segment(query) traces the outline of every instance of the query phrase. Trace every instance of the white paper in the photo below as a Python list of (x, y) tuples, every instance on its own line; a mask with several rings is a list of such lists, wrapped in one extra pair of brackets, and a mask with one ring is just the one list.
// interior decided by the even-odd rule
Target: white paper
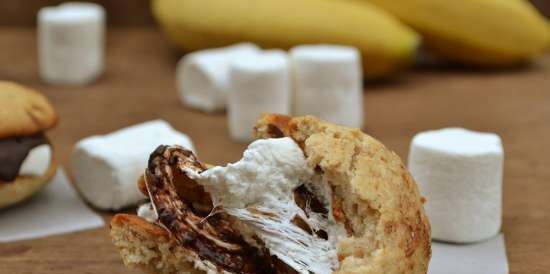
[(8, 242), (36, 238), (94, 228), (101, 227), (105, 225), (103, 218), (92, 211), (80, 198), (70, 184), (63, 170), (60, 168), (55, 176), (47, 186), (29, 200), (5, 209), (0, 210), (0, 242)]
[(428, 274), (508, 274), (509, 272), (505, 248), (504, 238), (501, 233), (495, 237), (481, 243), (469, 244), (452, 244), (432, 242), (432, 258), (429, 267)]

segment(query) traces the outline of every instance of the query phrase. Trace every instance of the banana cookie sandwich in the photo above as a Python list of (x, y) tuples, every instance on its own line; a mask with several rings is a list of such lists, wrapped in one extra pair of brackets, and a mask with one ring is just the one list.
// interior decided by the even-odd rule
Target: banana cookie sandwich
[(53, 156), (52, 146), (45, 135), (45, 131), (55, 126), (58, 119), (55, 111), (47, 98), (38, 92), (12, 82), (0, 81), (0, 209), (15, 204), (28, 198), (42, 188), (55, 175), (56, 165)]
[(137, 186), (151, 201), (138, 208), (138, 215), (116, 214), (111, 223), (111, 236), (126, 265), (154, 273), (276, 273), (324, 274), (337, 273), (395, 274), (400, 273), (425, 274), (431, 257), (430, 228), (416, 184), (398, 156), (376, 140), (357, 129), (334, 125), (311, 116), (293, 118), (275, 114), (266, 114), (257, 121), (255, 133), (259, 139), (250, 144), (239, 161), (222, 166), (211, 166), (199, 161), (191, 151), (179, 146), (160, 146), (151, 154), (144, 176), (138, 181)]

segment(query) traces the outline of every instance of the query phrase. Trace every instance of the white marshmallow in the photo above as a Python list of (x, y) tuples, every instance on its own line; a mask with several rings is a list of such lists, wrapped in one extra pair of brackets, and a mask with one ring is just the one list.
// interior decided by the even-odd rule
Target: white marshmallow
[(417, 183), (422, 194), (426, 196), (427, 200), (425, 207), (432, 226), (432, 238), (439, 240), (461, 243), (466, 243), (484, 240), (497, 235), (501, 227), (503, 152), (501, 141), (497, 134), (476, 132), (458, 128), (448, 128), (419, 133), (412, 140), (409, 157), (409, 168)]
[(41, 78), (47, 83), (60, 84), (71, 84), (75, 85), (89, 83), (100, 75), (104, 67), (105, 11), (100, 5), (81, 2), (69, 2), (55, 7), (46, 7), (41, 9), (38, 14), (38, 38), (39, 70)]
[(153, 206), (150, 202), (148, 202), (138, 207), (137, 211), (137, 215), (151, 223), (155, 223), (158, 219), (158, 215)]
[(134, 205), (146, 197), (137, 190), (136, 182), (146, 169), (149, 156), (158, 145), (180, 145), (194, 151), (193, 145), (189, 137), (175, 130), (166, 122), (162, 120), (155, 120), (122, 129), (107, 135), (88, 137), (78, 142), (73, 150), (71, 160), (76, 183), (84, 198), (97, 208), (117, 210), (127, 206)]
[(219, 166), (213, 167), (199, 174), (195, 179), (204, 186), (206, 191), (212, 194), (213, 202), (215, 206), (221, 205), (234, 208), (246, 208), (257, 203), (269, 200), (271, 196), (276, 196), (275, 200), (279, 201), (293, 198), (293, 191), (304, 182), (310, 180), (314, 173), (312, 168), (308, 165), (303, 152), (297, 144), (289, 137), (283, 138), (259, 139), (250, 144), (239, 162), (231, 163), (226, 166)]
[(228, 103), (228, 112), (229, 132), (231, 137), (237, 141), (248, 141), (252, 139), (253, 135), (253, 129), (256, 119), (264, 112), (271, 112), (283, 114), (290, 114), (290, 90), (289, 67), (288, 59), (285, 52), (277, 50), (270, 51), (266, 51), (261, 54), (252, 55), (241, 58), (231, 63), (230, 68), (230, 76), (231, 80)]
[(247, 55), (257, 54), (260, 50), (256, 45), (248, 43), (242, 43), (227, 47), (198, 51), (188, 54), (181, 58), (177, 65), (176, 78), (176, 82), (178, 93), (183, 104), (195, 108), (208, 112), (219, 111), (225, 109), (227, 102), (227, 94), (229, 83), (229, 65), (233, 60), (237, 60)]
[[(276, 256), (299, 273), (304, 274), (316, 273), (321, 274), (333, 273), (338, 267), (336, 243), (346, 235), (344, 226), (335, 221), (331, 204), (331, 190), (317, 194), (324, 194), (322, 200), (329, 211), (327, 215), (312, 212), (310, 208), (303, 210), (296, 203), (293, 191), (303, 183), (310, 190), (325, 188), (330, 189), (328, 182), (315, 174), (313, 167), (309, 166), (302, 150), (290, 137), (284, 138), (260, 139), (250, 144), (239, 161), (222, 167), (217, 166), (200, 173), (189, 170), (185, 173), (204, 187), (207, 192), (211, 194), (214, 205), (223, 207), (225, 211), (249, 227), (264, 244), (271, 254)], [(291, 221), (298, 216), (314, 231), (322, 230), (328, 232), (328, 239), (324, 240), (303, 230)], [(265, 214), (258, 214), (254, 212), (265, 212), (274, 217), (267, 218)]]
[(35, 176), (41, 176), (45, 174), (49, 167), (52, 159), (52, 152), (50, 144), (45, 144), (32, 148), (29, 153), (23, 162), (20, 168), (19, 173), (20, 175)]
[(353, 47), (330, 45), (305, 45), (295, 47), (290, 50), (290, 56), (293, 68), (294, 102), (293, 111), (295, 115), (314, 115), (331, 122), (353, 127), (361, 128), (363, 124), (363, 99), (362, 78), (361, 57), (359, 51)]

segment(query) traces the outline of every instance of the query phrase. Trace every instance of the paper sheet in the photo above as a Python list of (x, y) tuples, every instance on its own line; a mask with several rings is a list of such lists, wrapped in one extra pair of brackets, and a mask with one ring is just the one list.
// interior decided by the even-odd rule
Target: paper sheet
[(501, 234), (493, 238), (480, 243), (464, 245), (460, 244), (451, 244), (432, 242), (432, 257), (429, 267), (428, 274), (508, 274), (509, 272), (505, 249), (504, 236)]
[(57, 173), (49, 184), (32, 198), (22, 203), (0, 211), (0, 242), (6, 242), (29, 239), (72, 232), (80, 230), (95, 228), (104, 226), (105, 224), (102, 218), (91, 210), (80, 198), (70, 184), (63, 170), (58, 168)]

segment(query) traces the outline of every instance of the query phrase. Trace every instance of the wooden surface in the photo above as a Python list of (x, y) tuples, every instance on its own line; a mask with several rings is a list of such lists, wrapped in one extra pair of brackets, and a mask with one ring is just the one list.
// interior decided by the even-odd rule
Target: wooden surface
[[(365, 131), (379, 139), (406, 159), (409, 143), (415, 132), (449, 126), (461, 126), (476, 130), (496, 132), (502, 137), (506, 154), (504, 182), (504, 230), (511, 274), (541, 274), (550, 272), (550, 144), (550, 56), (545, 56), (528, 68), (488, 73), (449, 68), (424, 67), (407, 72), (392, 81), (366, 85), (365, 102)], [(209, 115), (183, 108), (177, 99), (174, 84), (174, 69), (178, 56), (155, 30), (113, 30), (108, 35), (107, 72), (94, 84), (84, 87), (62, 87), (44, 85), (38, 78), (37, 73), (35, 33), (31, 30), (0, 28), (0, 78), (14, 80), (45, 92), (59, 111), (62, 123), (49, 133), (56, 150), (56, 156), (70, 173), (68, 158), (73, 145), (78, 140), (92, 134), (102, 134), (135, 123), (157, 118), (167, 119), (175, 128), (191, 136), (202, 160), (216, 164), (221, 164), (238, 159), (245, 145), (232, 143), (227, 136), (226, 119), (223, 114)], [(96, 273), (133, 273), (124, 268), (108, 236), (108, 227), (105, 228), (46, 238), (0, 245), (0, 274), (33, 273)], [(112, 214), (103, 213), (107, 222)]]

